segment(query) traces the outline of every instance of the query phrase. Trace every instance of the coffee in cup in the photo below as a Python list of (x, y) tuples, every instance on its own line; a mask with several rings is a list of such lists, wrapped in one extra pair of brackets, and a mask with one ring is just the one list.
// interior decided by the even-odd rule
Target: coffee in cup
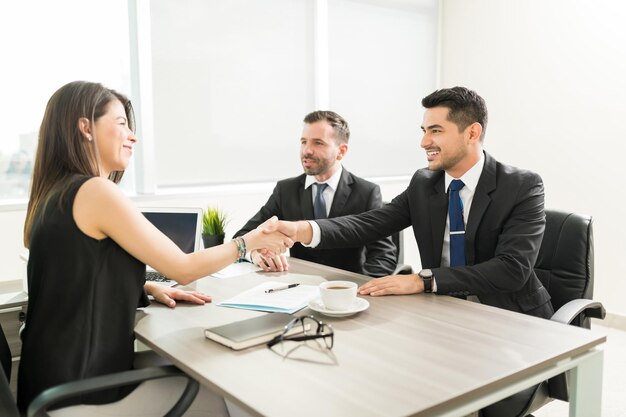
[(357, 295), (357, 284), (350, 281), (328, 281), (320, 284), (320, 294), (322, 302), (327, 309), (330, 310), (344, 311), (349, 310), (354, 306)]

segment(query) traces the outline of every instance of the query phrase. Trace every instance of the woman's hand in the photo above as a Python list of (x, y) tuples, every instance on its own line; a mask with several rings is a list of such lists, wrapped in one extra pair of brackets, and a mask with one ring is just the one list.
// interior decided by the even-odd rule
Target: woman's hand
[(171, 308), (176, 306), (176, 300), (189, 302), (203, 305), (207, 302), (211, 302), (212, 298), (209, 296), (197, 291), (186, 291), (181, 289), (170, 287), (155, 283), (146, 283), (144, 287), (146, 289), (147, 293), (153, 296), (155, 300)]

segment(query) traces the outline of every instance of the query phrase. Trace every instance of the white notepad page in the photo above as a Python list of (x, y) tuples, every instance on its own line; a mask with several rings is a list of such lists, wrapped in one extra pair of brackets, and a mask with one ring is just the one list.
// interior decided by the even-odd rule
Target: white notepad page
[(217, 304), (219, 306), (273, 312), (281, 312), (291, 314), (307, 306), (309, 301), (319, 296), (319, 290), (318, 286), (301, 284), (296, 287), (270, 293), (264, 292), (269, 289), (284, 286), (285, 282), (268, 281)]

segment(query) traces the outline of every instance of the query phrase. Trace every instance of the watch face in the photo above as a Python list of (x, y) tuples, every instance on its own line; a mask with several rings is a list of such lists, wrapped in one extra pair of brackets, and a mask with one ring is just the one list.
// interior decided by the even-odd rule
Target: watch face
[(429, 269), (425, 269), (421, 271), (420, 271), (419, 275), (423, 278), (431, 278), (432, 276), (433, 275), (431, 270)]

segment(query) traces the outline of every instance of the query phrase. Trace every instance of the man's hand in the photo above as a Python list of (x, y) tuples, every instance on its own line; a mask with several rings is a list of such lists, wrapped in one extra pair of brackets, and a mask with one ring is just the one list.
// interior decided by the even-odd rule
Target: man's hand
[(287, 271), (289, 266), (286, 256), (283, 254), (276, 254), (270, 251), (265, 249), (255, 250), (251, 252), (251, 259), (254, 264), (261, 267), (265, 272), (278, 272)]
[(207, 302), (211, 302), (212, 298), (209, 296), (197, 291), (186, 291), (181, 289), (169, 287), (156, 283), (146, 283), (144, 287), (148, 293), (153, 296), (155, 300), (171, 308), (176, 306), (176, 300), (189, 302), (203, 305)]
[(293, 246), (294, 242), (290, 237), (282, 233), (279, 229), (277, 216), (273, 216), (260, 225), (255, 229), (250, 231), (243, 236), (245, 240), (248, 250), (252, 251), (256, 249), (266, 249), (275, 253), (284, 253), (289, 248)]
[(376, 278), (369, 281), (358, 289), (359, 294), (364, 295), (376, 296), (391, 295), (398, 295), (420, 293), (424, 291), (424, 285), (422, 279), (416, 274), (410, 275), (392, 275), (381, 278)]
[(277, 231), (288, 237), (294, 242), (301, 242), (307, 244), (311, 243), (312, 235), (312, 228), (308, 221), (289, 221), (279, 220), (279, 221), (271, 223), (267, 221), (258, 227), (258, 229), (263, 228), (264, 233), (270, 233)]

